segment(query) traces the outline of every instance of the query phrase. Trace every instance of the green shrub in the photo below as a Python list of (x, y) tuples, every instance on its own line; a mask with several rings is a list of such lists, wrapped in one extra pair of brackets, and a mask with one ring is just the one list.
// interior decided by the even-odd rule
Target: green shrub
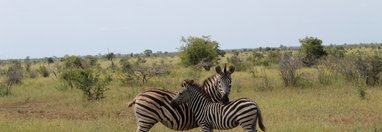
[(60, 78), (65, 82), (72, 88), (77, 88), (83, 91), (83, 93), (89, 101), (90, 100), (98, 100), (104, 98), (104, 92), (108, 90), (106, 87), (111, 81), (112, 80), (110, 76), (102, 73), (102, 69), (100, 68), (98, 64), (91, 64), (91, 61), (87, 61), (81, 58), (73, 56), (71, 56), (66, 59), (64, 63), (64, 66), (60, 75)]
[(50, 74), (48, 70), (45, 66), (40, 66), (38, 70), (38, 72), (39, 72), (41, 76), (45, 77), (49, 77)]
[(304, 38), (299, 40), (301, 44), (301, 51), (304, 56), (303, 61), (303, 63), (307, 66), (311, 66), (317, 63), (317, 60), (326, 55), (328, 54), (324, 51), (324, 49), (322, 45), (322, 40), (319, 39), (314, 37), (306, 37)]
[(203, 68), (207, 70), (211, 70), (209, 69), (214, 65), (216, 65), (219, 59), (219, 56), (224, 56), (224, 51), (223, 51), (219, 49), (219, 45), (217, 41), (211, 40), (209, 36), (204, 36), (200, 37), (190, 37), (186, 38), (182, 37), (182, 42), (186, 44), (180, 47), (180, 55), (181, 61), (185, 66), (189, 66), (202, 65)]
[(88, 100), (98, 100), (104, 98), (104, 92), (108, 90), (109, 89), (105, 87), (110, 83), (111, 79), (110, 76), (102, 77), (102, 76), (99, 71), (100, 70), (90, 69), (73, 69), (70, 73), (71, 76), (73, 76), (72, 78), (72, 82), (76, 88), (77, 88), (83, 91), (84, 95), (86, 96)]

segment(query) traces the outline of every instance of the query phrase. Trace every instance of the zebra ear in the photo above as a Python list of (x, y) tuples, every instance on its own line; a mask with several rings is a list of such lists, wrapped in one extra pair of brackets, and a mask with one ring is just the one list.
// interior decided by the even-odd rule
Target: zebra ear
[(187, 83), (188, 80), (183, 80), (181, 84), (181, 87), (185, 87)]
[(229, 71), (231, 75), (235, 70), (235, 67), (231, 65), (229, 68)]
[(222, 74), (222, 70), (220, 66), (216, 66), (215, 69), (218, 74)]
[(224, 65), (224, 69), (223, 73), (227, 73), (227, 69), (225, 68), (227, 68), (227, 64)]

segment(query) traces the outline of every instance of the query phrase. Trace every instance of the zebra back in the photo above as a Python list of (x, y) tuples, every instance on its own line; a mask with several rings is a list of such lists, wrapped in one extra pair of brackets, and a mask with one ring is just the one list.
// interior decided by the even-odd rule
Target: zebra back
[(214, 128), (223, 130), (227, 129), (231, 129), (239, 125), (246, 131), (256, 131), (256, 126), (258, 122), (261, 129), (265, 132), (265, 129), (260, 109), (255, 102), (250, 100), (246, 98), (242, 98), (232, 101), (227, 104), (215, 103), (211, 101), (209, 95), (202, 90), (202, 88), (192, 80), (184, 80), (182, 83), (182, 89), (174, 98), (172, 102), (173, 105), (180, 105), (185, 103), (189, 105), (195, 115), (196, 120), (201, 126), (205, 131), (209, 131)]

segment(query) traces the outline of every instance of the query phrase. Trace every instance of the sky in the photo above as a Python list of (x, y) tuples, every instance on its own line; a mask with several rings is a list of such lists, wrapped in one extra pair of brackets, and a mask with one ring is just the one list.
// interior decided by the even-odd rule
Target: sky
[(32, 58), (71, 55), (95, 55), (110, 52), (126, 54), (133, 53), (140, 53), (149, 48), (152, 52), (163, 51), (176, 52), (182, 44), (180, 40), (182, 36), (193, 36), (210, 35), (212, 39), (219, 42), (221, 49), (230, 49), (268, 47), (278, 47), (282, 44), (288, 46), (299, 46), (299, 39), (308, 36), (318, 37), (323, 40), (324, 45), (333, 44), (382, 42), (382, 0), (234, 0), (121, 0), (0, 0), (0, 59), (24, 58), (28, 55)]

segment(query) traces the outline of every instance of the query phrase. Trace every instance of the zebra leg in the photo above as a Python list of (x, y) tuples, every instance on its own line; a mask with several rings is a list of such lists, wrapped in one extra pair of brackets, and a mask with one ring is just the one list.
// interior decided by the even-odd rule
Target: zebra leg
[(200, 126), (202, 130), (202, 132), (213, 132), (213, 130), (211, 126), (207, 124), (201, 124)]
[(138, 126), (136, 132), (149, 132), (149, 130), (158, 122), (152, 122), (138, 121), (137, 126)]
[(149, 114), (148, 116), (143, 114), (139, 112), (137, 112), (135, 113), (137, 121), (137, 127), (138, 125), (136, 132), (148, 132), (157, 122), (158, 124), (158, 118), (152, 117), (151, 118)]
[(257, 132), (256, 126), (257, 120), (256, 116), (255, 118), (251, 118), (251, 119), (240, 123), (240, 125), (244, 130), (246, 132)]

